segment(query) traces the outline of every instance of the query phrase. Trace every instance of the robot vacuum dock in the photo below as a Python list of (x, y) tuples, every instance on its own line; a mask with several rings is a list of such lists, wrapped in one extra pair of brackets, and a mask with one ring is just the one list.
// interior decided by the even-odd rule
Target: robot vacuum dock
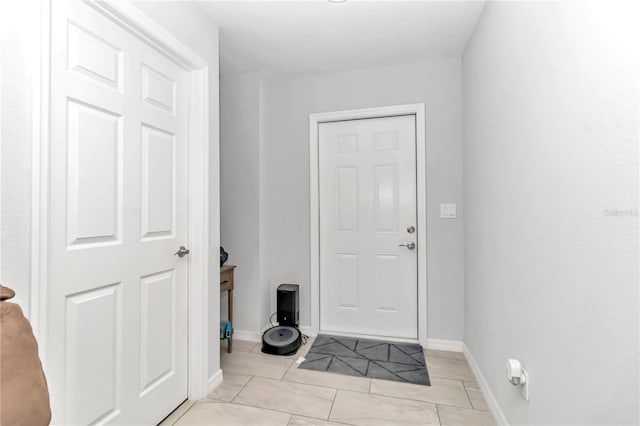
[(299, 305), (298, 300), (298, 292), (299, 286), (295, 284), (281, 284), (277, 290), (277, 318), (279, 325), (268, 329), (264, 333), (262, 339), (262, 352), (275, 355), (288, 355), (296, 352), (300, 346), (302, 340), (300, 331), (298, 329), (298, 320), (299, 316), (298, 309)]

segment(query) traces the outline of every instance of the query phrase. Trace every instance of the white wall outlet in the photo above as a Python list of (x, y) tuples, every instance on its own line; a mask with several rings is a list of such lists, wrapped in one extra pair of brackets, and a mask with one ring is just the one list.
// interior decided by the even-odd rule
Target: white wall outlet
[(522, 368), (522, 377), (523, 383), (519, 386), (520, 388), (520, 392), (524, 398), (526, 402), (529, 402), (529, 392), (530, 380), (530, 376), (527, 371), (523, 366)]
[(440, 207), (440, 218), (447, 219), (455, 219), (457, 216), (457, 208), (456, 204), (441, 204)]
[(529, 393), (530, 379), (528, 371), (524, 368), (519, 360), (515, 359), (508, 359), (506, 365), (506, 372), (507, 380), (513, 385), (518, 387), (520, 392), (524, 398), (526, 402), (529, 402)]

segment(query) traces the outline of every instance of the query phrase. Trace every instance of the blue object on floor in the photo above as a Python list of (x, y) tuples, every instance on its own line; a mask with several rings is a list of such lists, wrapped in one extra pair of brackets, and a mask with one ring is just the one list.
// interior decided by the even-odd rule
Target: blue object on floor
[(231, 336), (231, 329), (232, 329), (230, 321), (227, 321), (225, 327), (225, 334), (224, 332), (225, 339), (230, 340)]
[(230, 339), (231, 331), (231, 323), (228, 321), (221, 321), (220, 324), (220, 340)]

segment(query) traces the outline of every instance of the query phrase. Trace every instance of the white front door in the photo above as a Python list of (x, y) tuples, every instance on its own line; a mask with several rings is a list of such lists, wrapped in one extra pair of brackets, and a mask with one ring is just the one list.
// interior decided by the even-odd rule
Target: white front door
[(332, 122), (319, 124), (319, 197), (320, 219), (320, 332), (412, 339), (418, 339), (417, 283), (417, 246), (413, 249), (400, 245), (410, 243), (417, 244), (416, 177), (416, 126), (415, 115)]
[(156, 424), (187, 398), (187, 258), (174, 255), (180, 245), (187, 245), (188, 73), (171, 60), (82, 1), (52, 1), (51, 102), (49, 276), (47, 292), (48, 329), (45, 367), (49, 383), (55, 424)]

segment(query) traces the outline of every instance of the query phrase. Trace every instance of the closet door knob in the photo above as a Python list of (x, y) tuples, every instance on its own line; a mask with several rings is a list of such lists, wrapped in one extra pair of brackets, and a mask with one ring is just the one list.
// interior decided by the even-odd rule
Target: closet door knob
[(405, 247), (410, 250), (414, 250), (416, 248), (416, 244), (413, 242), (409, 242), (405, 244), (400, 244), (399, 247)]
[(181, 258), (190, 253), (190, 250), (183, 246), (180, 246), (177, 252), (173, 254), (178, 256)]

